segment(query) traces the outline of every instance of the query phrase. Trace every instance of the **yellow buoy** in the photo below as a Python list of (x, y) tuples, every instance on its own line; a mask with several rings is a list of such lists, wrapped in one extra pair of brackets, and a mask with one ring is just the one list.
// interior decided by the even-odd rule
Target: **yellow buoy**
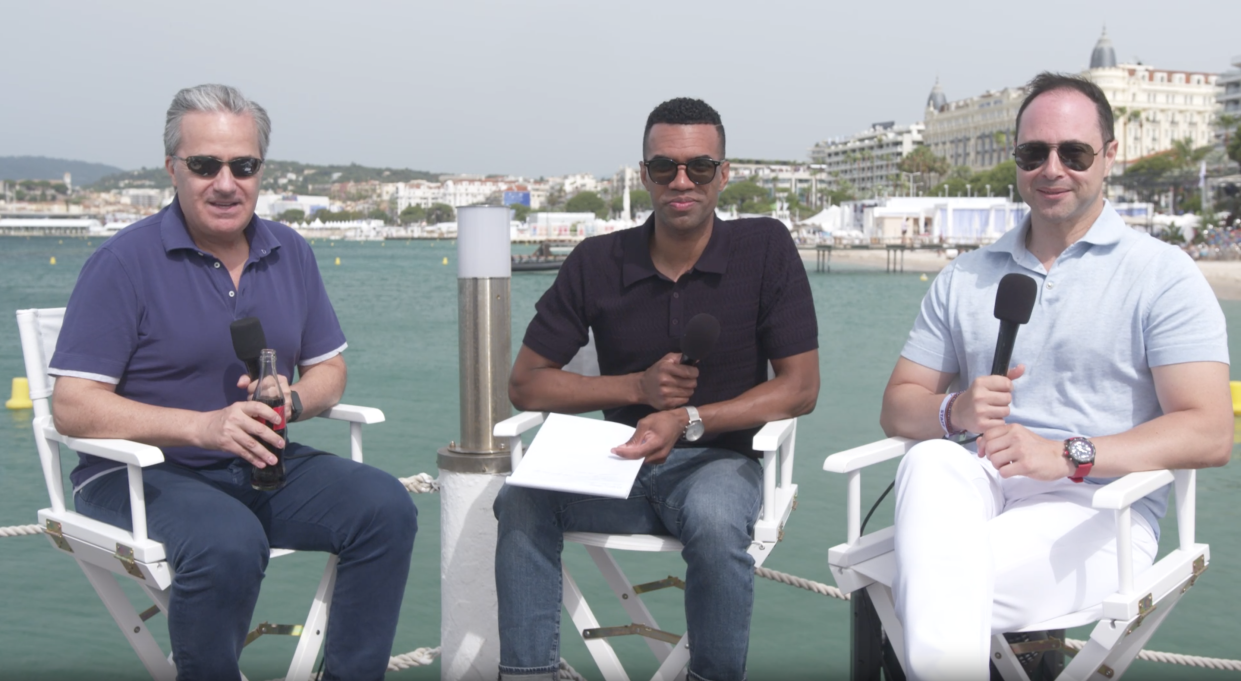
[(11, 397), (4, 405), (11, 410), (25, 409), (29, 409), (33, 407), (29, 391), (29, 387), (27, 378), (21, 377), (12, 379), (12, 386)]
[(335, 259), (335, 265), (339, 266), (341, 263), (340, 259), (341, 258), (337, 257)]
[(63, 240), (58, 240), (58, 244), (62, 244), (63, 246)]
[(1241, 381), (1231, 381), (1230, 386), (1234, 415), (1241, 415)]
[(928, 277), (924, 272), (920, 277), (920, 281), (924, 281), (922, 282), (928, 281)]
[(444, 257), (442, 261), (443, 266), (448, 264), (448, 258), (446, 257)]
[(50, 259), (50, 265), (56, 265), (56, 260), (55, 256), (52, 256)]

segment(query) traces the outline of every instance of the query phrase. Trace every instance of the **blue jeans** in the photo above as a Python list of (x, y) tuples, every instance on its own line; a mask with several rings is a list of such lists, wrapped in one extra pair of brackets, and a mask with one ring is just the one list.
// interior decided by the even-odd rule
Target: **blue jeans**
[(685, 606), (691, 645), (690, 677), (711, 681), (744, 680), (753, 600), (754, 561), (747, 552), (761, 503), (762, 466), (756, 461), (733, 451), (711, 448), (674, 449), (664, 464), (643, 466), (627, 499), (614, 499), (509, 486), (503, 486), (493, 507), (498, 520), (496, 571), (502, 679), (525, 678), (554, 679), (559, 660), (559, 635), (562, 588), (561, 559), (564, 531), (674, 535), (684, 546), (682, 554), (687, 563)]
[[(241, 679), (238, 662), (272, 547), (336, 553), (339, 560), (326, 642), (324, 679), (382, 679), (390, 656), (417, 528), (417, 511), (402, 484), (384, 471), (290, 442), (286, 455), (287, 485), (275, 492), (257, 492), (249, 486), (250, 466), (240, 458), (220, 467), (193, 469), (166, 462), (143, 470), (149, 536), (163, 543), (174, 574), (167, 618), (178, 680)], [(86, 516), (132, 530), (127, 478), (122, 470), (96, 479), (75, 495), (76, 509)]]

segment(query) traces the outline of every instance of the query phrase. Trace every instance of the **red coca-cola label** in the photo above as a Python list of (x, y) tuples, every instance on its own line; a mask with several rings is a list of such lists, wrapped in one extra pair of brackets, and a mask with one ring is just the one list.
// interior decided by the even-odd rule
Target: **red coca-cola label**
[(285, 406), (283, 405), (274, 406), (268, 405), (275, 411), (278, 416), (278, 422), (274, 423), (269, 423), (266, 419), (259, 417), (254, 417), (259, 421), (267, 425), (274, 431), (278, 431), (286, 427), (285, 412)]

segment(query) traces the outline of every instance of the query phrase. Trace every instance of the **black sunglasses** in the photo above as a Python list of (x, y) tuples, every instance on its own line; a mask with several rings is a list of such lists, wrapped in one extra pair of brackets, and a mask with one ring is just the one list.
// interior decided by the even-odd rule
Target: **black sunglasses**
[(1032, 171), (1037, 169), (1049, 160), (1052, 149), (1055, 149), (1061, 163), (1067, 168), (1074, 171), (1085, 171), (1092, 166), (1096, 156), (1101, 153), (1112, 140), (1107, 140), (1098, 152), (1084, 142), (1069, 142), (1053, 145), (1043, 142), (1030, 142), (1017, 145), (1012, 153), (1016, 164), (1021, 170)]
[(233, 176), (240, 179), (249, 178), (257, 174), (263, 164), (263, 160), (255, 157), (239, 157), (226, 161), (210, 156), (197, 155), (184, 158), (172, 156), (172, 158), (183, 161), (189, 170), (196, 175), (206, 178), (214, 178), (223, 166), (227, 163)]
[(674, 181), (678, 173), (680, 167), (684, 167), (689, 180), (697, 185), (707, 184), (714, 179), (718, 168), (723, 162), (706, 157), (699, 157), (684, 163), (679, 163), (669, 158), (657, 158), (643, 163), (647, 169), (648, 177), (655, 183), (659, 185), (668, 185)]

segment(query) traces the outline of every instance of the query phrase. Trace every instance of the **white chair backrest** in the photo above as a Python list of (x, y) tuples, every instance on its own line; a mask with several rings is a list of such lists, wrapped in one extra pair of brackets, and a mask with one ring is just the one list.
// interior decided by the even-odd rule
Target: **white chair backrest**
[(38, 309), (18, 310), (16, 314), (28, 382), (36, 416), (44, 416), (50, 413), (48, 402), (54, 386), (54, 378), (48, 374), (49, 364), (54, 352), (63, 321), (65, 308)]

